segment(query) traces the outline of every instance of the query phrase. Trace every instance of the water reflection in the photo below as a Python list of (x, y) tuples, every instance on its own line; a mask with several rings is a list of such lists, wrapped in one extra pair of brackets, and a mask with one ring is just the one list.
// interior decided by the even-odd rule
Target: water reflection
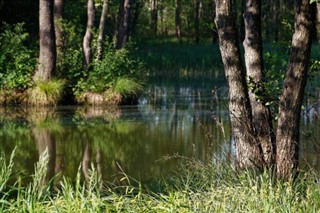
[[(0, 108), (0, 149), (5, 152), (7, 158), (16, 146), (17, 146), (14, 171), (28, 177), (34, 172), (34, 166), (43, 152), (47, 150), (49, 157), (48, 169), (44, 182), (48, 183), (51, 178), (65, 176), (74, 180), (81, 165), (82, 178), (88, 181), (90, 168), (93, 166), (102, 180), (118, 183), (123, 176), (122, 172), (141, 181), (145, 181), (167, 175), (176, 169), (181, 159), (186, 158), (195, 158), (206, 163), (214, 163), (222, 160), (232, 162), (234, 154), (234, 147), (231, 141), (227, 110), (225, 90), (217, 88), (205, 90), (196, 88), (164, 87), (156, 86), (148, 89), (142, 97), (138, 106), (117, 108), (103, 107), (68, 107), (46, 108)], [(306, 99), (305, 109), (302, 117), (303, 123), (301, 131), (301, 167), (309, 165), (320, 170), (319, 140), (320, 136), (319, 105), (311, 105), (314, 101)], [(24, 180), (29, 181), (29, 177)]]
[[(218, 127), (212, 120), (210, 91), (187, 88), (159, 88), (155, 87), (150, 89), (142, 99), (140, 104), (136, 107), (109, 108), (103, 107), (69, 107), (47, 108), (0, 108), (0, 147), (8, 157), (11, 151), (17, 146), (17, 152), (15, 160), (15, 168), (16, 172), (24, 171), (26, 176), (33, 173), (35, 164), (46, 149), (49, 156), (48, 168), (45, 183), (53, 177), (62, 175), (74, 179), (80, 165), (84, 181), (88, 179), (91, 166), (95, 167), (98, 174), (103, 180), (116, 182), (123, 177), (123, 172), (139, 180), (144, 181), (166, 175), (176, 169), (181, 158), (172, 156), (194, 157), (204, 162), (211, 162), (213, 158), (213, 153), (217, 153), (229, 140), (229, 126), (224, 112), (216, 112), (220, 117), (222, 126)], [(221, 128), (225, 129), (225, 133), (221, 132)]]

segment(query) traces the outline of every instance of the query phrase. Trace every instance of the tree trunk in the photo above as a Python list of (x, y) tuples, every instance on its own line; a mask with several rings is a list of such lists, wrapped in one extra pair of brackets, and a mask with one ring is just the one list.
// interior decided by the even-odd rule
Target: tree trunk
[(116, 45), (116, 49), (120, 49), (123, 48), (128, 41), (129, 39), (129, 28), (131, 16), (131, 11), (134, 1), (135, 0), (122, 0), (122, 2), (120, 5), (120, 20), (118, 28), (117, 40)]
[(285, 179), (289, 179), (298, 166), (299, 142), (299, 122), (304, 91), (307, 79), (308, 66), (310, 57), (313, 22), (315, 9), (314, 11), (313, 5), (309, 4), (309, 0), (296, 0), (295, 29), (292, 39), (291, 54), (290, 53), (289, 63), (285, 79), (284, 86), (280, 100), (277, 130), (276, 135), (276, 140), (277, 148), (276, 152), (277, 176)]
[(199, 44), (199, 39), (200, 41), (199, 35), (199, 31), (200, 9), (200, 0), (195, 0), (194, 3), (194, 21), (195, 35), (193, 36), (195, 36), (194, 40), (195, 38), (195, 43), (198, 44)]
[(53, 4), (54, 4), (53, 0), (39, 0), (39, 28), (40, 46), (39, 61), (37, 69), (35, 73), (34, 78), (36, 80), (46, 81), (50, 80), (55, 73), (56, 65), (56, 51), (55, 36), (54, 25)]
[(64, 17), (64, 12), (65, 0), (55, 0), (54, 3), (54, 21), (56, 41), (57, 53), (57, 62), (59, 62), (63, 52), (65, 40), (64, 35), (64, 31), (62, 27), (62, 21)]
[(234, 14), (232, 14), (232, 9), (231, 0), (216, 0), (216, 22), (219, 38), (220, 49), (226, 77), (229, 88), (229, 113), (233, 136), (236, 147), (236, 155), (238, 166), (242, 168), (261, 166), (263, 162), (261, 155), (262, 150), (254, 134), (253, 128), (251, 124), (252, 118), (244, 71), (242, 66), (236, 30)]
[(270, 165), (274, 164), (275, 149), (274, 138), (272, 127), (272, 119), (270, 111), (261, 96), (266, 92), (263, 85), (263, 65), (262, 48), (261, 25), (261, 0), (247, 0), (244, 14), (245, 32), (245, 39), (243, 43), (245, 51), (245, 62), (248, 80), (247, 80), (251, 86), (249, 93), (250, 102), (252, 110), (252, 123), (257, 139), (261, 145), (263, 152), (263, 157), (266, 164), (270, 166)]
[(175, 0), (175, 30), (176, 36), (179, 41), (181, 41), (181, 14), (180, 16), (181, 12), (181, 0)]
[(157, 34), (157, 27), (158, 15), (157, 4), (157, 0), (151, 0), (151, 27), (153, 35), (154, 36), (158, 35)]
[(142, 1), (139, 1), (135, 2), (132, 6), (131, 13), (132, 18), (130, 18), (129, 31), (129, 36), (133, 36), (136, 30), (136, 27), (138, 22), (139, 16), (144, 5), (144, 2)]
[(86, 66), (88, 67), (91, 64), (92, 60), (92, 56), (93, 56), (91, 44), (93, 39), (93, 30), (94, 26), (95, 14), (94, 0), (88, 0), (87, 5), (87, 23), (85, 35), (83, 39), (83, 52)]
[(109, 5), (109, 0), (104, 0), (104, 2), (101, 16), (99, 26), (98, 44), (97, 45), (97, 60), (101, 60), (103, 53), (103, 42), (105, 33), (105, 29), (106, 19), (108, 15)]

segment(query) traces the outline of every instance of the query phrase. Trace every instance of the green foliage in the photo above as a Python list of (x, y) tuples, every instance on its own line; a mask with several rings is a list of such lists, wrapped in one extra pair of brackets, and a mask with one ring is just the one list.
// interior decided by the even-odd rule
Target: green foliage
[(74, 87), (82, 75), (83, 67), (83, 60), (82, 45), (81, 47), (82, 41), (82, 33), (79, 29), (75, 23), (70, 22), (62, 20), (59, 23), (64, 31), (65, 45), (62, 50), (58, 51), (57, 72), (59, 77), (67, 80), (70, 87)]
[(30, 89), (29, 94), (29, 101), (31, 104), (38, 105), (56, 105), (61, 99), (63, 94), (65, 83), (65, 81), (60, 79), (56, 80), (57, 79), (53, 79), (51, 80), (46, 82), (40, 81), (36, 82), (36, 85), (32, 88)]
[[(140, 81), (144, 81), (145, 78), (143, 74), (143, 65), (140, 60), (134, 57), (130, 50), (124, 48), (119, 50), (118, 50), (110, 46), (105, 50), (105, 56), (100, 60), (93, 62), (92, 67), (88, 72), (84, 74), (85, 77), (81, 79), (78, 83), (77, 88), (78, 91), (103, 92), (110, 88), (114, 88), (118, 87), (122, 91), (126, 92), (125, 88), (121, 88), (121, 86), (124, 86), (126, 82), (137, 82), (137, 78)], [(116, 83), (123, 78), (120, 82), (121, 84), (117, 87)], [(131, 87), (126, 90), (128, 91), (134, 87)], [(131, 86), (137, 86), (137, 83), (136, 83)]]
[(127, 96), (132, 95), (132, 94), (137, 95), (137, 93), (141, 92), (143, 88), (142, 85), (135, 80), (130, 79), (130, 78), (121, 77), (117, 79), (113, 85), (112, 90), (115, 92), (122, 94), (123, 96)]
[(282, 44), (273, 44), (270, 46), (267, 45), (267, 50), (264, 54), (265, 63), (264, 77), (263, 82), (254, 82), (253, 79), (248, 79), (248, 86), (250, 90), (254, 93), (257, 100), (262, 102), (262, 103), (271, 107), (271, 109), (277, 111), (277, 105), (279, 100), (279, 96), (282, 90), (283, 82), (284, 82), (285, 74), (288, 62), (287, 62), (289, 54), (289, 48), (288, 44), (284, 43)]
[(4, 25), (4, 29), (0, 36), (0, 84), (0, 88), (3, 90), (26, 89), (30, 84), (32, 76), (33, 71), (35, 67), (36, 61), (31, 50), (25, 44), (28, 39), (28, 33), (24, 32), (23, 28), (24, 24), (20, 23), (12, 27), (6, 24)]

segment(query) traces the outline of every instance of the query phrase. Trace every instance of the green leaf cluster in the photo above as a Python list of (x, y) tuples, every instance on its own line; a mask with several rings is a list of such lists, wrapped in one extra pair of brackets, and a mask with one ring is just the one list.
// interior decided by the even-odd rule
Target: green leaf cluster
[[(143, 82), (145, 78), (142, 71), (144, 66), (142, 62), (138, 59), (134, 57), (132, 51), (125, 48), (118, 50), (111, 46), (108, 46), (102, 59), (94, 61), (91, 67), (84, 73), (84, 77), (78, 82), (77, 89), (78, 91), (103, 92), (110, 88), (113, 89), (118, 85), (118, 87), (123, 87), (124, 83), (129, 86), (128, 81), (130, 78), (130, 82)], [(120, 79), (125, 79), (126, 82), (120, 81), (120, 86), (118, 80)]]
[(4, 24), (3, 31), (0, 35), (0, 84), (0, 88), (4, 90), (26, 89), (30, 85), (32, 77), (32, 74), (35, 68), (36, 60), (34, 56), (32, 51), (27, 47), (26, 43), (28, 39), (28, 33), (24, 32), (24, 23), (19, 23), (12, 27), (7, 24)]

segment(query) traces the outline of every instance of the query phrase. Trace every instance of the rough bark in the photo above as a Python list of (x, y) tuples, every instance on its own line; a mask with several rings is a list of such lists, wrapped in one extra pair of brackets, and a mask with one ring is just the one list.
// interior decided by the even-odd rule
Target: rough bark
[(158, 15), (157, 4), (157, 0), (152, 0), (151, 3), (151, 25), (153, 36), (156, 36), (157, 34), (157, 29)]
[(55, 39), (54, 22), (54, 18), (53, 7), (54, 3), (53, 0), (39, 0), (39, 28), (40, 46), (39, 61), (37, 69), (34, 76), (34, 80), (39, 80), (46, 81), (50, 80), (55, 73), (56, 67), (56, 48)]
[(272, 128), (272, 119), (270, 111), (261, 96), (266, 92), (263, 86), (263, 65), (262, 48), (261, 25), (261, 0), (247, 0), (244, 14), (245, 32), (245, 39), (243, 43), (245, 51), (245, 62), (248, 81), (251, 86), (249, 93), (250, 102), (252, 110), (252, 117), (253, 126), (257, 139), (261, 145), (263, 152), (264, 161), (268, 165), (274, 164), (275, 149), (274, 136)]
[(181, 14), (180, 16), (181, 12), (181, 0), (175, 0), (175, 28), (176, 36), (180, 42), (181, 39)]
[(108, 15), (109, 5), (109, 0), (104, 0), (104, 2), (101, 17), (100, 16), (99, 31), (97, 47), (97, 60), (100, 60), (102, 58), (103, 52), (103, 41), (105, 34), (105, 29), (106, 19)]
[(120, 20), (118, 28), (117, 40), (116, 45), (116, 49), (120, 49), (124, 47), (125, 45), (129, 40), (129, 28), (131, 16), (131, 11), (134, 1), (135, 0), (122, 0), (120, 7)]
[(296, 9), (294, 31), (292, 39), (291, 50), (288, 67), (285, 79), (284, 86), (280, 100), (277, 130), (276, 135), (277, 150), (276, 151), (277, 176), (286, 179), (290, 178), (298, 166), (299, 142), (299, 122), (304, 91), (307, 79), (308, 67), (310, 56), (313, 23), (314, 17), (314, 11), (308, 0), (296, 0)]
[(87, 23), (85, 35), (83, 39), (83, 53), (85, 61), (85, 63), (87, 67), (91, 64), (92, 60), (92, 56), (93, 56), (91, 44), (93, 39), (93, 32), (95, 17), (95, 13), (94, 0), (88, 0), (87, 5)]
[(200, 37), (199, 34), (199, 30), (200, 14), (200, 0), (195, 0), (194, 5), (194, 21), (195, 33), (194, 37), (196, 45), (197, 44), (199, 44)]
[(240, 53), (237, 36), (234, 16), (232, 13), (232, 9), (231, 0), (216, 0), (216, 22), (219, 38), (219, 44), (226, 77), (229, 88), (229, 113), (233, 136), (236, 147), (236, 157), (239, 168), (244, 168), (260, 166), (263, 164), (261, 156), (261, 148), (255, 137), (251, 123), (252, 119), (249, 99), (247, 91), (245, 76), (241, 62)]

